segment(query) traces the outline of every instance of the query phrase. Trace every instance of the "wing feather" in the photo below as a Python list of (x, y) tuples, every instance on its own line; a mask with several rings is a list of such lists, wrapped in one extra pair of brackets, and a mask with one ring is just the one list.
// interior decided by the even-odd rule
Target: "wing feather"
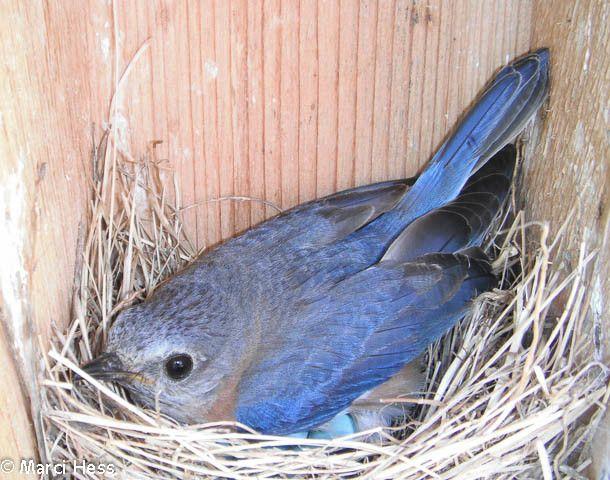
[(463, 316), (474, 296), (490, 288), (495, 280), (486, 261), (454, 254), (434, 254), (424, 256), (408, 263), (382, 262), (336, 284), (325, 298), (311, 303), (304, 302), (302, 310), (294, 312), (281, 336), (268, 332), (268, 348), (261, 351), (240, 382), (236, 414), (238, 420), (264, 433), (283, 434), (309, 429), (329, 420), (365, 392), (384, 382), (424, 350), (427, 345), (438, 338)]

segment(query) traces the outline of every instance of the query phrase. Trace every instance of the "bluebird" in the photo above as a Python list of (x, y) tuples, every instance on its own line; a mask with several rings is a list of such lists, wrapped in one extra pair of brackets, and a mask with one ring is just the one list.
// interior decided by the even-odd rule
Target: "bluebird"
[(418, 177), (377, 183), (346, 190), (291, 209), (202, 254), (186, 268), (159, 286), (148, 299), (121, 312), (110, 329), (104, 352), (83, 368), (94, 377), (122, 384), (136, 402), (154, 408), (183, 423), (236, 421), (264, 434), (338, 435), (386, 425), (400, 412), (393, 407), (382, 409), (378, 399), (421, 388), (420, 354), (468, 312), (476, 296), (497, 286), (487, 255), (479, 248), (510, 187), (516, 152), (511, 143), (544, 100), (548, 90), (549, 52), (544, 48), (502, 68)]

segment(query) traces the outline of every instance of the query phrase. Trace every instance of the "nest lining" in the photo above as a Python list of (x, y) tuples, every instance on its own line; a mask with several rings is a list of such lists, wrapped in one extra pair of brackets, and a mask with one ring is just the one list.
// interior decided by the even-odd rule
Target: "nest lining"
[[(181, 211), (170, 199), (179, 197), (171, 172), (155, 159), (154, 144), (148, 157), (139, 163), (106, 148), (107, 135), (93, 153), (93, 175), (89, 222), (77, 271), (72, 320), (67, 332), (57, 331), (53, 347), (46, 358), (42, 387), (44, 444), (47, 461), (68, 463), (75, 459), (112, 464), (124, 478), (329, 478), (361, 476), (374, 479), (585, 478), (584, 471), (590, 462), (588, 443), (609, 398), (608, 371), (603, 364), (591, 360), (591, 341), (585, 330), (587, 295), (585, 275), (590, 256), (583, 247), (575, 269), (551, 261), (562, 248), (562, 233), (551, 241), (547, 225), (526, 223), (522, 211), (502, 217), (515, 219), (489, 245), (498, 257), (494, 264), (503, 286), (478, 298), (470, 315), (427, 351), (427, 390), (417, 397), (388, 399), (414, 408), (411, 416), (394, 428), (376, 430), (385, 442), (367, 443), (362, 441), (372, 430), (331, 441), (268, 436), (236, 432), (231, 422), (185, 427), (155, 411), (130, 404), (121, 388), (92, 380), (77, 367), (100, 350), (115, 314), (123, 307), (150, 294), (156, 285), (197, 256), (196, 250), (182, 232)], [(74, 387), (75, 372), (88, 379), (89, 387)], [(74, 478), (89, 478), (86, 472), (72, 472)]]

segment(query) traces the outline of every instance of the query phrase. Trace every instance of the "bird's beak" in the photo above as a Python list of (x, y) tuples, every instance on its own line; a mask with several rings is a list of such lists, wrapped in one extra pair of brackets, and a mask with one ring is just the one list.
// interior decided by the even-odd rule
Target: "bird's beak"
[(126, 376), (131, 375), (130, 372), (125, 371), (123, 364), (117, 354), (113, 352), (103, 353), (88, 363), (82, 366), (82, 370), (97, 380), (116, 381), (124, 380)]

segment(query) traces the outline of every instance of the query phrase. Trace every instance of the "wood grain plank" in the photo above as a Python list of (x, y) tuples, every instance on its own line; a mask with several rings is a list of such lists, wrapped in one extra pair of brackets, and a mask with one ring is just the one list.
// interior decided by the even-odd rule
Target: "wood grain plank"
[[(3, 412), (11, 412), (0, 420), (0, 444), (4, 455), (19, 458), (38, 457), (32, 424), (39, 421), (39, 388), (37, 376), (41, 353), (37, 347), (39, 338), (45, 345), (52, 333), (51, 322), (64, 325), (69, 317), (79, 223), (84, 219), (88, 196), (88, 180), (91, 170), (88, 158), (92, 122), (101, 125), (103, 117), (91, 102), (93, 95), (103, 96), (108, 90), (91, 88), (98, 80), (100, 86), (109, 84), (107, 67), (87, 26), (82, 20), (87, 4), (72, 8), (63, 4), (22, 3), (3, 1), (0, 19), (0, 101), (2, 105), (2, 126), (0, 133), (0, 228), (2, 235), (0, 282), (0, 355), (3, 366), (1, 403)], [(84, 49), (82, 38), (86, 38), (91, 50)], [(98, 69), (100, 73), (93, 82), (90, 77)]]
[[(3, 367), (0, 373), (0, 380), (4, 388), (0, 389), (0, 449), (4, 459), (11, 459), (17, 463), (21, 458), (32, 458), (37, 456), (33, 425), (30, 420), (29, 406), (25, 400), (28, 393), (21, 386), (21, 374), (17, 369), (16, 359), (12, 354), (11, 341), (4, 325), (4, 317), (0, 323), (0, 361)], [(14, 471), (15, 475), (10, 478), (28, 478), (26, 474), (19, 476)], [(4, 311), (2, 304), (0, 302), (0, 312)]]
[(415, 173), (414, 168), (407, 172), (405, 166), (407, 162), (406, 153), (407, 123), (407, 114), (409, 99), (410, 67), (410, 59), (412, 44), (411, 36), (412, 32), (409, 17), (409, 8), (412, 3), (407, 0), (396, 0), (394, 19), (393, 62), (389, 135), (388, 174), (389, 178), (400, 178)]
[[(146, 42), (150, 35), (150, 24), (149, 11), (141, 8), (143, 6), (136, 0), (131, 1), (116, 5), (119, 37), (122, 41), (122, 47), (119, 53), (119, 69), (122, 75), (127, 65), (131, 63), (131, 73), (124, 81), (124, 86), (115, 98), (116, 106), (116, 123), (117, 130), (120, 134), (120, 148), (136, 158), (139, 152), (145, 152), (148, 144), (153, 138), (151, 90), (150, 50), (140, 60), (130, 62), (134, 55)], [(95, 23), (92, 30), (89, 34), (98, 41), (109, 64), (116, 66), (111, 56), (114, 49), (113, 32), (113, 24), (107, 20), (107, 14), (103, 10), (101, 15), (92, 15), (92, 19)], [(107, 97), (102, 99), (107, 103), (101, 105), (102, 98), (99, 94), (96, 104), (100, 105), (100, 111), (106, 111), (109, 106), (107, 102), (112, 94), (110, 90)], [(114, 90), (114, 82), (107, 87)], [(115, 80), (109, 75), (106, 80)], [(125, 31), (129, 31), (130, 35), (125, 35)], [(185, 103), (189, 103), (187, 98)]]
[(358, 33), (358, 49), (356, 121), (354, 164), (355, 185), (361, 185), (371, 182), (372, 168), (372, 133), (373, 129), (372, 122), (374, 107), (374, 103), (376, 52), (377, 18), (378, 6), (376, 0), (365, 0), (360, 3)]
[(280, 125), (280, 132), (282, 197), (281, 207), (285, 209), (296, 205), (299, 201), (299, 134), (300, 112), (300, 85), (299, 62), (300, 40), (299, 2), (291, 3), (281, 2), (281, 32)]
[[(215, 77), (217, 100), (217, 137), (219, 161), (219, 195), (224, 198), (234, 195), (234, 176), (233, 137), (232, 112), (233, 103), (232, 99), (233, 95), (231, 83), (231, 58), (232, 52), (230, 23), (231, 19), (231, 6), (230, 1), (216, 2), (215, 9), (215, 58), (216, 78)], [(220, 228), (221, 239), (229, 238), (235, 234), (235, 203), (231, 201), (221, 201), (220, 206), (220, 217), (221, 221)]]
[(458, 24), (463, 24), (465, 27), (463, 34), (465, 37), (465, 43), (459, 52), (461, 56), (457, 62), (461, 66), (459, 73), (460, 95), (458, 99), (458, 111), (456, 115), (456, 120), (460, 118), (463, 112), (464, 106), (472, 103), (473, 99), (472, 97), (477, 94), (476, 76), (474, 73), (474, 62), (476, 53), (473, 49), (480, 29), (476, 23), (477, 17), (477, 4), (476, 0), (469, 0), (464, 3), (464, 7), (461, 13), (462, 17), (457, 19)]
[(338, 116), (338, 80), (339, 32), (339, 3), (335, 0), (318, 0), (317, 10), (324, 13), (318, 16), (318, 35), (317, 43), (324, 47), (318, 49), (319, 80), (318, 85), (319, 104), (317, 115), (317, 135), (318, 139), (316, 156), (317, 160), (316, 196), (320, 197), (336, 191), (337, 134)]
[[(250, 190), (248, 195), (258, 199), (264, 199), (264, 150), (263, 139), (264, 111), (263, 78), (263, 46), (262, 39), (263, 5), (262, 0), (247, 2), (248, 22), (247, 28), (248, 36), (247, 64), (248, 68), (248, 119), (249, 131), (248, 136), (249, 152), (248, 156), (249, 166), (249, 178)], [(257, 224), (265, 218), (265, 209), (259, 202), (251, 202), (251, 224)]]
[[(549, 9), (546, 2), (534, 1), (533, 9), (532, 47), (548, 46), (551, 51), (551, 93), (539, 136), (540, 142), (530, 142), (530, 162), (525, 163), (521, 196), (530, 218), (548, 220), (554, 232), (566, 221), (565, 250), (556, 260), (574, 268), (581, 241), (587, 240), (589, 252), (596, 248), (599, 253), (589, 272), (588, 300), (590, 308), (586, 327), (596, 348), (590, 353), (592, 358), (610, 365), (609, 309), (608, 300), (610, 292), (610, 141), (608, 143), (610, 66), (608, 51), (610, 35), (610, 5), (606, 2), (585, 0), (577, 3), (559, 2)], [(604, 479), (610, 470), (610, 416), (607, 412), (593, 440), (593, 463), (586, 473), (587, 478)]]
[(358, 33), (359, 3), (348, 0), (341, 0), (340, 4), (339, 63), (338, 86), (338, 126), (336, 182), (338, 190), (354, 186), (354, 172), (356, 109), (357, 81)]
[(188, 181), (193, 184), (194, 192), (195, 232), (191, 235), (196, 245), (201, 246), (205, 245), (207, 239), (208, 225), (206, 174), (206, 161), (204, 135), (203, 72), (202, 57), (200, 51), (202, 41), (201, 2), (188, 3), (188, 20), (186, 26), (191, 42), (192, 47), (189, 52), (189, 75), (188, 79), (191, 105), (191, 116), (188, 120), (192, 125), (191, 129), (192, 171), (192, 178)]
[[(164, 49), (169, 19), (161, 1), (156, 1), (153, 5), (151, 16), (154, 33), (151, 37), (150, 44), (151, 54), (151, 58), (156, 60), (151, 62), (151, 76), (153, 139), (161, 142), (156, 148), (156, 153), (159, 159), (170, 159), (167, 121), (168, 117), (167, 111), (165, 79), (166, 75), (165, 53)], [(205, 177), (198, 175), (199, 172), (195, 168), (195, 175), (197, 183)]]
[[(449, 42), (447, 46), (449, 50), (449, 59), (446, 74), (448, 79), (445, 99), (446, 122), (444, 126), (444, 135), (447, 136), (448, 132), (452, 130), (465, 105), (464, 99), (465, 94), (463, 70), (465, 66), (461, 63), (466, 58), (462, 51), (463, 45), (456, 39), (463, 34), (460, 22), (464, 20), (465, 12), (464, 14), (465, 2), (453, 2), (451, 12), (447, 18), (449, 25)], [(472, 99), (470, 98), (467, 101), (469, 104)]]
[[(282, 205), (281, 174), (280, 119), (281, 79), (281, 35), (280, 0), (266, 0), (264, 4), (263, 19), (263, 47), (264, 51), (263, 68), (264, 136), (264, 166), (265, 188), (263, 198), (277, 205)], [(265, 216), (270, 216), (276, 212), (270, 207), (266, 207)]]
[(387, 157), (389, 142), (388, 134), (390, 118), (393, 59), (392, 46), (393, 48), (395, 1), (385, 1), (379, 3), (377, 20), (375, 80), (374, 85), (374, 108), (372, 120), (373, 125), (371, 155), (371, 181), (380, 181), (388, 178), (388, 164)]
[(412, 4), (408, 11), (408, 19), (410, 23), (411, 35), (411, 46), (409, 88), (408, 93), (409, 99), (406, 120), (407, 124), (406, 153), (411, 165), (415, 165), (415, 170), (419, 170), (422, 162), (426, 161), (426, 152), (421, 149), (422, 135), (422, 125), (420, 121), (425, 105), (429, 104), (423, 95), (424, 85), (424, 74), (426, 67), (426, 60), (427, 40), (429, 28), (425, 16), (425, 5), (422, 3)]
[(317, 139), (318, 97), (318, 55), (317, 32), (317, 0), (300, 0), (300, 20), (299, 79), (300, 102), (299, 117), (299, 201), (303, 202), (315, 198), (316, 194)]
[(201, 6), (201, 30), (202, 36), (200, 49), (202, 74), (203, 126), (205, 157), (205, 169), (206, 205), (208, 226), (205, 238), (205, 245), (213, 245), (219, 242), (222, 237), (221, 203), (217, 201), (221, 197), (220, 178), (221, 164), (219, 156), (218, 109), (217, 83), (218, 69), (216, 58), (215, 36), (216, 22), (216, 3), (212, 0), (204, 0)]
[[(234, 191), (237, 196), (248, 196), (250, 189), (248, 163), (248, 67), (247, 63), (248, 29), (247, 0), (231, 0), (231, 23), (230, 27), (231, 33), (231, 67), (232, 105), (233, 153), (234, 177)], [(235, 203), (235, 227), (236, 233), (250, 227), (250, 202), (244, 201)]]
[(443, 114), (437, 111), (438, 103), (436, 97), (439, 71), (440, 39), (440, 16), (441, 4), (438, 2), (431, 2), (425, 5), (422, 12), (422, 20), (425, 24), (427, 29), (426, 44), (423, 54), (425, 58), (425, 66), (423, 74), (423, 85), (421, 94), (423, 98), (422, 109), (420, 120), (420, 148), (423, 154), (419, 161), (420, 168), (427, 160), (423, 155), (432, 151), (438, 147), (438, 141), (435, 141), (433, 133), (435, 121)]
[(488, 75), (490, 73), (480, 66), (485, 56), (484, 50), (487, 48), (483, 41), (486, 29), (481, 27), (485, 22), (486, 9), (484, 3), (473, 0), (469, 9), (472, 17), (471, 26), (472, 30), (469, 41), (469, 63), (468, 68), (471, 84), (470, 88), (474, 90), (480, 89), (488, 80)]
[[(516, 43), (515, 50), (517, 54), (521, 54), (529, 50), (533, 46), (532, 39), (532, 32), (533, 28), (532, 24), (534, 20), (533, 13), (533, 2), (526, 0), (519, 0), (516, 15), (518, 26), (516, 34)], [(531, 21), (527, 21), (527, 19), (532, 19)]]
[(433, 149), (439, 147), (442, 142), (446, 137), (449, 129), (449, 118), (448, 99), (453, 93), (450, 89), (450, 84), (449, 74), (452, 63), (452, 45), (454, 44), (452, 28), (453, 20), (453, 11), (454, 3), (446, 2), (439, 2), (437, 11), (438, 47), (438, 54), (435, 61), (436, 66), (435, 83), (434, 104), (435, 118), (433, 122), (431, 134)]
[[(167, 53), (175, 59), (173, 68), (168, 69), (168, 77), (172, 80), (165, 85), (170, 89), (167, 93), (168, 100), (169, 142), (169, 153), (174, 163), (181, 191), (181, 206), (195, 205), (196, 199), (195, 191), (196, 186), (192, 180), (194, 171), (193, 167), (195, 160), (193, 146), (193, 122), (188, 121), (192, 116), (192, 92), (190, 84), (184, 80), (189, 78), (190, 68), (190, 53), (194, 48), (191, 43), (191, 36), (183, 34), (184, 26), (188, 25), (189, 15), (188, 4), (186, 2), (173, 4), (174, 9), (171, 33), (171, 47)], [(184, 210), (183, 219), (189, 237), (197, 236), (197, 212), (195, 208)]]

